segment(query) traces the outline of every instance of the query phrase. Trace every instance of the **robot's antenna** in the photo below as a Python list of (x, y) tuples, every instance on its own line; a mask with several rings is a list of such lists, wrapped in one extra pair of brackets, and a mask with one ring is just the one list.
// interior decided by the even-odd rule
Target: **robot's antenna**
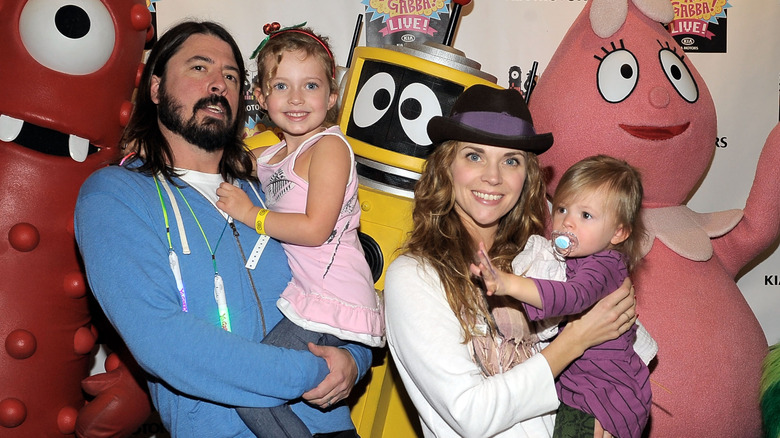
[(350, 47), (349, 54), (345, 67), (349, 69), (351, 65), (351, 62), (354, 50), (357, 46), (358, 41), (363, 18), (363, 14), (358, 14), (357, 20), (354, 31), (353, 36), (352, 42)]
[(534, 61), (531, 69), (528, 73), (528, 76), (524, 84), (525, 94), (525, 99), (527, 105), (529, 103), (531, 94), (533, 90), (536, 85), (536, 74), (538, 66), (538, 62)]
[(459, 18), (462, 6), (467, 5), (472, 0), (453, 0), (452, 5), (452, 10), (450, 16), (450, 20), (444, 36), (443, 43), (444, 45), (451, 46), (455, 31)]

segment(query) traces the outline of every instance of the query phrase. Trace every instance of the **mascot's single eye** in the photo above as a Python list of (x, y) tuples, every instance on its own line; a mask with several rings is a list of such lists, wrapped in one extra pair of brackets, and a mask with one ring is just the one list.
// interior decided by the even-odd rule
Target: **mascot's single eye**
[(406, 135), (415, 143), (422, 146), (430, 145), (432, 142), (427, 133), (427, 125), (431, 118), (442, 115), (442, 109), (436, 94), (427, 86), (421, 83), (412, 83), (405, 87), (400, 96), (400, 103), (398, 107), (399, 114), (399, 119)]
[(619, 49), (609, 53), (602, 59), (597, 72), (597, 84), (599, 92), (605, 100), (611, 103), (617, 103), (626, 99), (633, 91), (637, 85), (639, 73), (637, 60), (630, 51), (623, 49)]
[(390, 74), (382, 72), (373, 76), (364, 83), (355, 99), (353, 106), (353, 120), (356, 125), (361, 128), (365, 128), (374, 125), (387, 111), (394, 98), (396, 91), (395, 82)]
[(28, 0), (19, 18), (19, 27), (21, 39), (29, 54), (42, 65), (56, 71), (73, 75), (84, 75), (92, 73), (103, 67), (113, 53), (115, 41), (115, 29), (111, 15), (100, 0)]
[(659, 53), (659, 60), (665, 74), (680, 96), (685, 100), (690, 103), (697, 101), (698, 97), (698, 87), (690, 71), (684, 61), (675, 53), (671, 50), (667, 49), (662, 49)]

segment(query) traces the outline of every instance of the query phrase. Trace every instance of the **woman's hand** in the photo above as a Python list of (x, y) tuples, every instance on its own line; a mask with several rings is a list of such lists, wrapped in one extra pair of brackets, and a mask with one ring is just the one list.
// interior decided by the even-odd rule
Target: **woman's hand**
[(591, 347), (616, 338), (631, 328), (637, 319), (634, 289), (630, 278), (626, 278), (620, 288), (605, 297), (590, 309), (568, 323), (565, 331), (574, 330), (581, 336), (581, 341), (586, 349)]
[(564, 329), (548, 347), (544, 348), (541, 353), (546, 358), (554, 376), (558, 376), (569, 364), (583, 354), (588, 348), (616, 338), (632, 327), (637, 319), (633, 285), (628, 277), (618, 289), (602, 299), (588, 311), (575, 318), (571, 319)]
[(348, 350), (334, 347), (319, 346), (309, 342), (308, 346), (311, 353), (326, 360), (330, 372), (322, 382), (317, 387), (306, 392), (302, 396), (307, 402), (325, 409), (348, 397), (356, 381), (358, 374), (357, 366), (354, 359)]
[(594, 431), (594, 438), (613, 438), (613, 436), (608, 432), (603, 429), (600, 423), (596, 418), (594, 421), (595, 422)]

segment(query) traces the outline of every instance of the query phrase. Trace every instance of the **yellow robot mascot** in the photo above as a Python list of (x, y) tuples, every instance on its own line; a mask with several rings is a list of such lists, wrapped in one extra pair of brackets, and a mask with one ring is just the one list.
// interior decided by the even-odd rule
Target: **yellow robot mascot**
[[(480, 64), (465, 57), (463, 53), (446, 45), (428, 42), (380, 47), (359, 47), (355, 49), (351, 66), (344, 79), (339, 124), (354, 149), (360, 184), (358, 194), (361, 210), (361, 239), (379, 291), (383, 290), (385, 270), (396, 255), (412, 225), (413, 189), (432, 144), (426, 132), (427, 123), (432, 117), (448, 114), (456, 98), (470, 85), (481, 84), (498, 87), (496, 78), (480, 70)], [(416, 413), (404, 393), (387, 353), (384, 349), (379, 354), (366, 389), (351, 410), (359, 434), (364, 437), (408, 437), (420, 435)]]

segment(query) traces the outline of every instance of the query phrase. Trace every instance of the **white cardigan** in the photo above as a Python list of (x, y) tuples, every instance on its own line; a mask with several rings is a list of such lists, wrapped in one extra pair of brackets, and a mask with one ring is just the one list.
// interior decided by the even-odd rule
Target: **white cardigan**
[(419, 414), (425, 437), (454, 437), (551, 438), (554, 422), (554, 414), (559, 404), (551, 370), (543, 355), (538, 354), (502, 374), (484, 378), (470, 356), (468, 347), (463, 341), (462, 329), (447, 301), (437, 274), (410, 256), (402, 255), (391, 264), (386, 273), (384, 294), (388, 345), (405, 387)]

